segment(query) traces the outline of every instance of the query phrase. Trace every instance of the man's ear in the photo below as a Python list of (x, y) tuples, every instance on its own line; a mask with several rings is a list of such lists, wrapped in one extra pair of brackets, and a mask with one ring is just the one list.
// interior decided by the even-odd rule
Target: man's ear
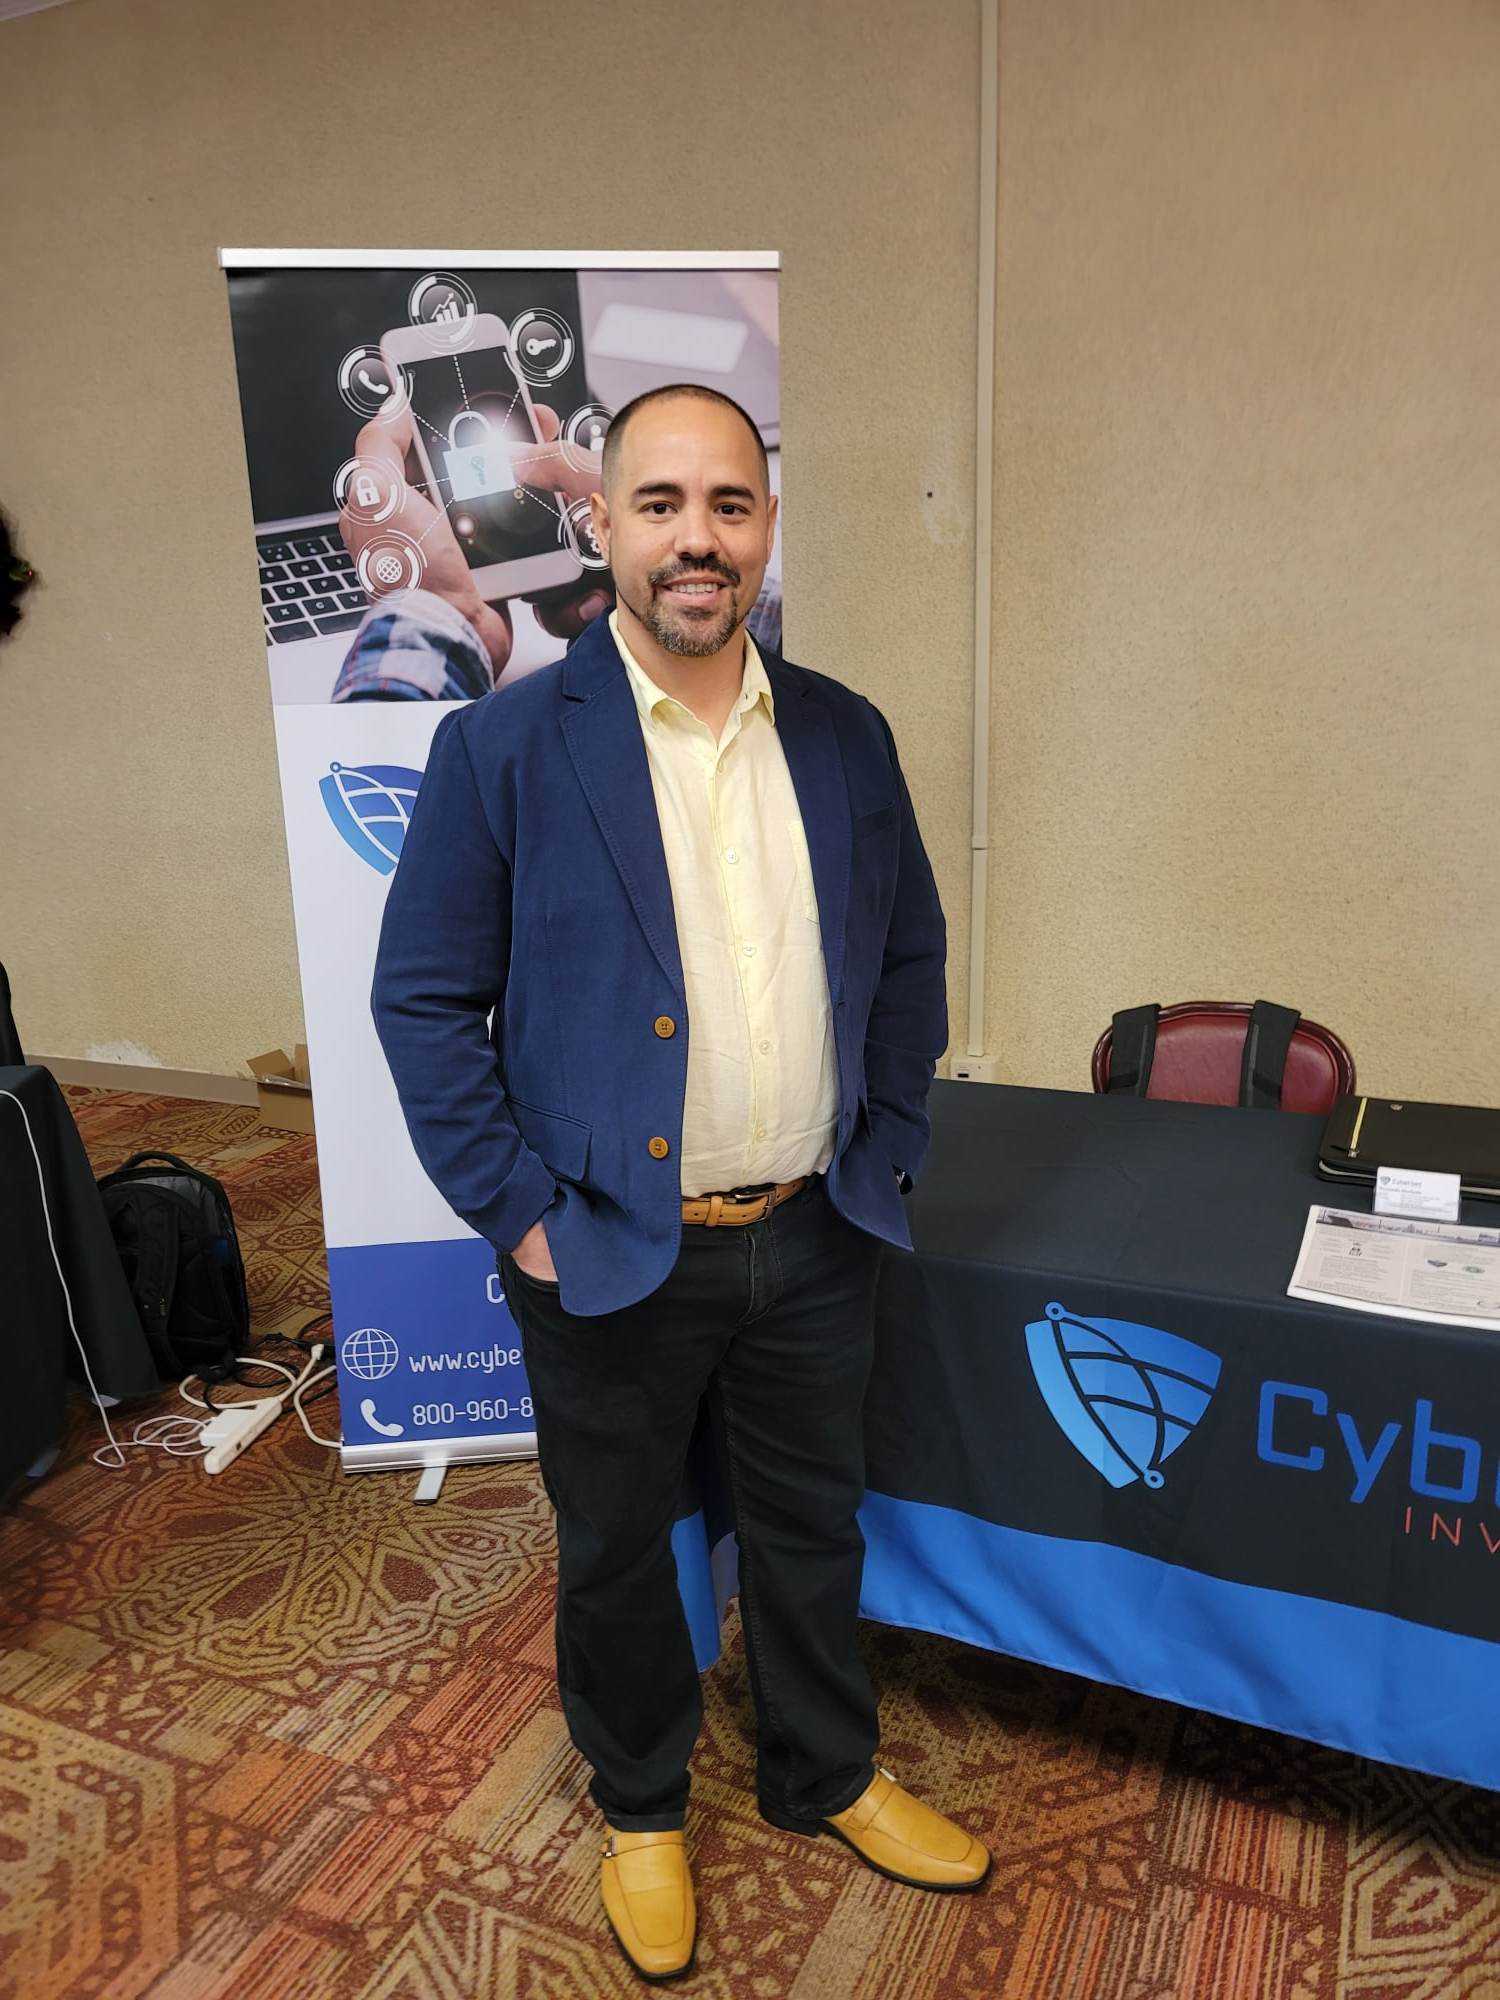
[(774, 539), (779, 507), (779, 497), (772, 493), (768, 498), (767, 509), (767, 551), (768, 559), (774, 545)]
[(609, 556), (609, 514), (608, 503), (603, 493), (597, 491), (590, 495), (591, 523), (593, 534), (601, 555), (607, 563)]

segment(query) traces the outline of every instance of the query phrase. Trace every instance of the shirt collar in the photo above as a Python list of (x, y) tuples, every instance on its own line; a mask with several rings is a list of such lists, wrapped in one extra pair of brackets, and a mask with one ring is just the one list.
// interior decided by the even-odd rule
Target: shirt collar
[[(653, 681), (633, 655), (619, 630), (617, 611), (611, 610), (607, 623), (626, 670), (642, 722), (651, 720), (656, 709), (665, 703), (680, 708), (685, 707)], [(744, 714), (763, 702), (769, 720), (775, 725), (774, 696), (761, 657), (748, 630), (744, 627), (745, 651), (741, 693), (736, 706)]]

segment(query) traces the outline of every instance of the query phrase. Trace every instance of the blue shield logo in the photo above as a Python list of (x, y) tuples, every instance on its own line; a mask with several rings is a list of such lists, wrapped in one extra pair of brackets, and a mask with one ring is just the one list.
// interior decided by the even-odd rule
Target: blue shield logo
[(1161, 1466), (1200, 1421), (1219, 1382), (1220, 1358), (1183, 1338), (1142, 1324), (1110, 1318), (1080, 1319), (1055, 1301), (1045, 1307), (1046, 1319), (1026, 1325), (1026, 1338), (1033, 1374), (1051, 1415), (1080, 1454), (1116, 1489), (1140, 1480), (1149, 1488), (1165, 1484)]
[(329, 776), (320, 781), (319, 789), (332, 823), (349, 847), (367, 864), (384, 874), (394, 873), (422, 773), (405, 767), (378, 765), (355, 768), (332, 763)]

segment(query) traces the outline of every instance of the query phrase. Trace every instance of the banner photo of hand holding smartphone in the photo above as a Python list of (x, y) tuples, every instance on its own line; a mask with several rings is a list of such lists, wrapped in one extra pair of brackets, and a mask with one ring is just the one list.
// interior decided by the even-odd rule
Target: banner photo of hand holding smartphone
[[(724, 391), (750, 412), (767, 446), (773, 490), (780, 491), (778, 260), (775, 254), (222, 250), (243, 424), (312, 1079), (346, 1469), (431, 1465), (533, 1452), (534, 1433), (517, 1329), (505, 1306), (492, 1249), (449, 1210), (415, 1158), (370, 1014), (369, 995), (383, 902), (443, 703), (472, 700), (560, 658), (571, 640), (615, 600), (588, 522), (611, 414), (644, 390), (683, 380)], [(748, 626), (759, 642), (781, 646), (780, 542)]]

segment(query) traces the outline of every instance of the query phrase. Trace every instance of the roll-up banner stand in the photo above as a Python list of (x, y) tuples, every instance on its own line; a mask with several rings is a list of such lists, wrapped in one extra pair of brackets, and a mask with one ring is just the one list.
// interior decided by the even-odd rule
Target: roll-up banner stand
[[(535, 1453), (535, 1434), (518, 1333), (497, 1274), (495, 1250), (452, 1213), (416, 1161), (368, 1003), (382, 907), (435, 727), (448, 701), (473, 699), (559, 659), (583, 622), (613, 601), (609, 578), (588, 531), (588, 499), (611, 414), (642, 391), (680, 380), (722, 389), (750, 412), (768, 447), (773, 489), (780, 491), (778, 254), (222, 249), (239, 386), (298, 946), (331, 1291), (345, 1470), (422, 1467)], [(780, 647), (780, 542), (749, 629)], [(458, 607), (467, 597), (488, 607), (472, 620)]]

